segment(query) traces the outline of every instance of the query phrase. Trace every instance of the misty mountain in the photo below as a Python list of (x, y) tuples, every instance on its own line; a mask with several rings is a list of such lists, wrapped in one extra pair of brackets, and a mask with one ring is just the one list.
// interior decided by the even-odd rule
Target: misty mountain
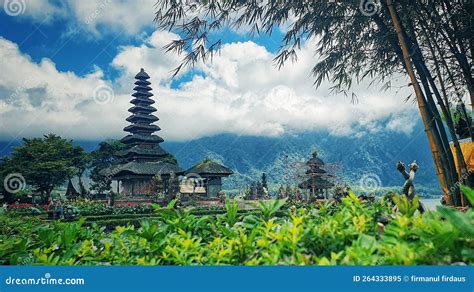
[[(357, 183), (362, 176), (369, 174), (378, 176), (383, 186), (399, 186), (403, 184), (403, 179), (394, 166), (400, 160), (406, 163), (416, 160), (420, 168), (417, 174), (416, 182), (425, 186), (437, 186), (437, 181), (433, 163), (426, 136), (420, 123), (415, 128), (411, 135), (386, 131), (382, 131), (374, 133), (357, 133), (357, 135), (340, 137), (331, 135), (325, 132), (311, 132), (288, 134), (279, 137), (243, 136), (231, 134), (222, 134), (210, 137), (206, 137), (186, 142), (164, 142), (161, 146), (177, 157), (182, 168), (188, 168), (206, 158), (210, 158), (226, 165), (235, 171), (234, 175), (224, 181), (227, 188), (238, 188), (244, 186), (254, 180), (258, 180), (264, 171), (267, 175), (269, 183), (294, 183), (297, 178), (292, 170), (306, 160), (310, 158), (312, 151), (316, 150), (321, 158), (328, 163), (338, 163), (338, 174), (342, 180), (351, 183)], [(13, 142), (0, 142), (0, 155), (8, 155), (15, 146), (19, 145), (20, 141)], [(99, 141), (74, 141), (88, 151), (92, 151), (96, 148)]]
[(353, 183), (358, 181), (363, 175), (374, 174), (378, 176), (383, 186), (399, 186), (405, 182), (394, 166), (400, 160), (407, 164), (415, 160), (420, 167), (415, 182), (428, 186), (436, 186), (437, 182), (429, 146), (421, 125), (414, 128), (413, 135), (408, 136), (402, 133), (384, 132), (347, 137), (337, 137), (324, 132), (310, 132), (295, 134), (288, 134), (278, 137), (261, 137), (241, 136), (226, 134), (204, 138), (184, 143), (170, 142), (164, 143), (163, 148), (174, 154), (182, 166), (186, 168), (206, 158), (210, 158), (225, 164), (235, 170), (236, 174), (229, 179), (227, 184), (235, 187), (258, 179), (263, 172), (267, 173), (269, 183), (291, 182), (294, 178), (288, 171), (296, 167), (311, 157), (312, 151), (316, 150), (321, 158), (327, 163), (339, 163), (338, 174), (342, 176), (346, 182)]

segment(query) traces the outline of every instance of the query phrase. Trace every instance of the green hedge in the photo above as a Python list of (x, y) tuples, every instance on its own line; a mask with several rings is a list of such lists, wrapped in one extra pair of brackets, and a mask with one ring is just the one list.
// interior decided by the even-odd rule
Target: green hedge
[[(85, 216), (82, 217), (85, 218), (85, 222), (95, 222), (100, 225), (103, 222), (113, 220), (121, 220), (125, 222), (127, 220), (136, 220), (152, 218), (156, 218), (160, 217), (160, 209), (154, 212), (156, 213), (146, 214), (111, 214), (105, 215)], [(191, 210), (190, 214), (198, 216), (202, 216), (209, 215), (213, 216), (225, 214), (227, 212), (224, 210), (209, 209), (207, 210)], [(238, 213), (240, 215), (245, 215), (252, 214), (256, 215), (260, 214), (260, 210), (239, 210)], [(284, 212), (277, 212), (276, 216), (282, 216)], [(67, 222), (76, 221), (77, 219), (73, 220), (61, 220)]]
[[(391, 200), (385, 199), (370, 203), (359, 200), (353, 193), (339, 203), (325, 203), (316, 208), (312, 205), (299, 208), (287, 206), (281, 201), (262, 202), (259, 206), (259, 212), (251, 211), (244, 215), (239, 213), (237, 202), (226, 203), (226, 213), (207, 216), (197, 216), (186, 210), (162, 209), (157, 217), (110, 219), (85, 222), (85, 217), (78, 221), (65, 223), (56, 221), (44, 223), (34, 218), (0, 216), (0, 264), (7, 265), (235, 265), (427, 265), (474, 264), (474, 213), (473, 209), (462, 212), (450, 207), (438, 207), (437, 211), (419, 213), (417, 199), (411, 201), (404, 197), (394, 197), (393, 201), (397, 206), (398, 211), (394, 210)], [(463, 191), (474, 204), (474, 192)]]
[(106, 215), (88, 216), (84, 216), (86, 222), (101, 221), (106, 220), (110, 220), (131, 219), (144, 219), (150, 217), (155, 217), (158, 215), (156, 214), (114, 214), (110, 215)]
[[(115, 229), (118, 226), (133, 226), (137, 228), (140, 227), (140, 222), (143, 220), (141, 219), (135, 218), (137, 219), (109, 219), (93, 221), (86, 221), (83, 226), (93, 226), (91, 225), (96, 224), (99, 226), (104, 227), (107, 231), (111, 231)], [(149, 217), (148, 220), (153, 221), (153, 219), (158, 219), (158, 217)]]

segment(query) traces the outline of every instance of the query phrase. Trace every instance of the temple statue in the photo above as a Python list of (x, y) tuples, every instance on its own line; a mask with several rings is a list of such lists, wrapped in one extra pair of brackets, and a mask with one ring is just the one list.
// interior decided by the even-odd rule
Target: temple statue
[[(405, 180), (405, 182), (402, 188), (402, 193), (411, 201), (412, 201), (416, 194), (415, 188), (414, 184), (415, 174), (419, 167), (418, 166), (414, 160), (410, 165), (409, 163), (410, 172), (408, 173), (403, 162), (399, 161), (396, 166), (398, 171), (401, 173)], [(424, 212), (424, 207), (420, 201), (418, 210), (422, 213)]]

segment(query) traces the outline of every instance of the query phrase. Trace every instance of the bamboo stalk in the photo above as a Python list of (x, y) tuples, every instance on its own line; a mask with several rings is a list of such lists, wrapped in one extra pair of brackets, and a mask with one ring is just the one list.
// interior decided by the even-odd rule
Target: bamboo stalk
[[(412, 26), (408, 24), (413, 39), (406, 35), (409, 44), (415, 48), (415, 53), (413, 58), (414, 64), (425, 88), (425, 92), (427, 95), (431, 95), (430, 88), (431, 87), (439, 105), (442, 111), (445, 116), (447, 125), (451, 135), (456, 153), (456, 158), (458, 162), (458, 170), (454, 166), (455, 164), (453, 154), (448, 142), (447, 137), (443, 136), (444, 152), (449, 163), (451, 169), (449, 173), (452, 177), (452, 181), (448, 185), (450, 189), (454, 188), (453, 198), (456, 205), (464, 206), (464, 199), (463, 195), (460, 191), (458, 183), (463, 183), (464, 174), (467, 173), (467, 168), (459, 142), (456, 135), (452, 118), (449, 111), (449, 103), (445, 91), (443, 91), (446, 102), (444, 102), (433, 78), (426, 65), (422, 54), (419, 49), (419, 45), (417, 41), (415, 32)], [(439, 68), (434, 50), (431, 44), (428, 35), (427, 40), (430, 49), (433, 56), (440, 84), (442, 85), (442, 89), (444, 89)], [(444, 126), (438, 116), (438, 122), (442, 135), (444, 131)], [(433, 100), (433, 103), (432, 107), (436, 107)], [(421, 22), (422, 28), (423, 26), (423, 22)]]
[[(457, 137), (455, 132), (454, 125), (449, 108), (449, 104), (447, 100), (447, 96), (443, 84), (438, 64), (435, 58), (435, 64), (438, 77), (441, 85), (446, 105), (444, 107), (442, 104), (442, 100), (437, 91), (436, 87), (434, 83), (433, 79), (430, 79), (430, 83), (437, 97), (444, 114), (445, 114), (448, 125), (449, 130), (453, 140), (453, 145), (456, 152), (458, 178), (459, 183), (463, 184), (465, 176), (468, 172), (467, 166)], [(464, 194), (460, 191), (461, 206), (464, 207), (465, 205)], [(434, 54), (433, 49), (430, 44), (430, 48)], [(436, 58), (436, 56), (433, 57)]]
[(438, 178), (445, 197), (448, 203), (452, 202), (447, 188), (445, 176), (440, 159), (440, 154), (438, 149), (434, 142), (433, 134), (427, 119), (426, 99), (425, 100), (419, 84), (417, 80), (411, 63), (410, 56), (406, 47), (406, 43), (402, 33), (400, 24), (391, 0), (386, 0), (388, 8), (396, 33), (398, 37), (400, 48), (401, 48), (406, 69), (414, 89), (420, 114), (424, 125), (424, 130), (427, 135), (435, 165)]

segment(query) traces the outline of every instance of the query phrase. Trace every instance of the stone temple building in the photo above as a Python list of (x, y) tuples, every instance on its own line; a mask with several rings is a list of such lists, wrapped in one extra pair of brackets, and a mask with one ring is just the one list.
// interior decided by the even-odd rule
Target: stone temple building
[[(183, 176), (189, 174), (179, 167), (178, 163), (171, 154), (164, 150), (160, 145), (164, 140), (155, 133), (161, 130), (155, 123), (160, 119), (152, 113), (158, 111), (152, 106), (155, 102), (152, 98), (149, 76), (142, 68), (135, 78), (136, 80), (131, 102), (132, 106), (128, 111), (132, 114), (126, 119), (130, 124), (123, 129), (130, 134), (119, 140), (126, 145), (126, 149), (118, 152), (116, 156), (120, 159), (121, 163), (106, 169), (102, 173), (117, 182), (117, 192), (127, 196), (133, 196), (148, 195), (154, 192), (153, 176), (160, 175), (163, 186), (163, 192), (168, 194), (170, 177)], [(231, 175), (232, 171), (226, 167), (213, 162), (205, 162), (206, 167), (202, 169), (196, 169), (192, 175), (201, 175), (204, 182), (204, 192), (208, 197), (215, 196), (221, 188), (221, 177)]]

